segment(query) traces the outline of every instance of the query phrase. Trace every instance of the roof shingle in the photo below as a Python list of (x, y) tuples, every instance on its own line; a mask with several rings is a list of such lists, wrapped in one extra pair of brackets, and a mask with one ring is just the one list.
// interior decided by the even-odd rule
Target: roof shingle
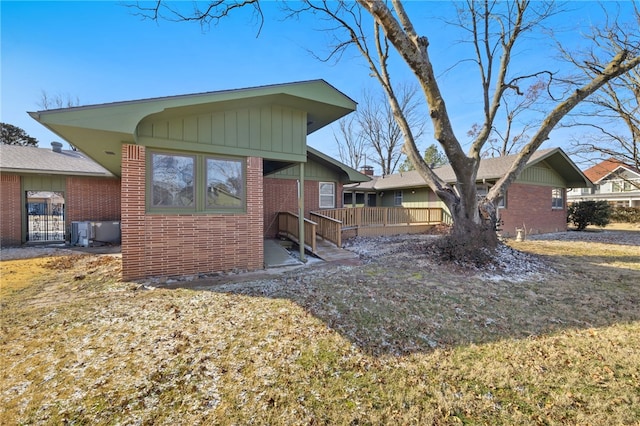
[(58, 152), (45, 148), (19, 146), (2, 144), (0, 147), (0, 171), (5, 172), (51, 174), (82, 175), (110, 177), (114, 177), (111, 173), (101, 166), (77, 151), (65, 150)]

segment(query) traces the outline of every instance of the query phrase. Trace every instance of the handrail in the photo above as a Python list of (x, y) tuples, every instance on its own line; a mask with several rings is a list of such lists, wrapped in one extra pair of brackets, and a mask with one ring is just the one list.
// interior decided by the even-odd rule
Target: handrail
[[(342, 247), (342, 231), (351, 229), (384, 227), (445, 224), (452, 225), (452, 217), (445, 209), (439, 208), (370, 207), (350, 207), (348, 208), (329, 209), (310, 212), (310, 216), (315, 220), (304, 219), (304, 230), (305, 234), (304, 243), (312, 252), (316, 254), (316, 237), (318, 236), (333, 243), (338, 247)], [(291, 212), (278, 212), (278, 233), (300, 244), (298, 233), (299, 229), (298, 215)]]
[(341, 242), (342, 232), (342, 221), (320, 213), (316, 212), (310, 212), (310, 215), (316, 219), (318, 224), (318, 235), (322, 238), (328, 240), (332, 242), (338, 247), (342, 246)]
[(351, 207), (345, 208), (321, 210), (314, 213), (323, 215), (342, 222), (343, 229), (356, 228), (367, 226), (384, 226), (406, 224), (406, 225), (417, 224), (436, 224), (444, 222), (445, 216), (442, 208), (431, 208), (427, 207), (423, 208), (413, 207), (406, 208), (402, 207)]
[[(290, 212), (278, 212), (278, 233), (287, 237), (295, 241), (300, 245), (299, 230), (299, 217), (297, 214)], [(317, 228), (318, 224), (308, 219), (304, 218), (304, 244), (309, 247), (312, 253), (316, 253), (316, 242)]]

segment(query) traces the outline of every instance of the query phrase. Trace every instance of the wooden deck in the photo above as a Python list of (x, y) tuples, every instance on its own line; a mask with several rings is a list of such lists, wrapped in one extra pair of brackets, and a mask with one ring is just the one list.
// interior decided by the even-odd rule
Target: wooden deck
[[(304, 218), (304, 244), (306, 249), (323, 260), (330, 261), (354, 259), (359, 258), (355, 254), (341, 248), (343, 234), (362, 236), (379, 236), (423, 232), (436, 225), (444, 223), (451, 223), (451, 219), (447, 212), (440, 208), (366, 207), (362, 208), (347, 208), (323, 210), (311, 212), (311, 220)], [(278, 234), (300, 244), (298, 236), (300, 224), (298, 215), (291, 212), (279, 212), (278, 217)]]

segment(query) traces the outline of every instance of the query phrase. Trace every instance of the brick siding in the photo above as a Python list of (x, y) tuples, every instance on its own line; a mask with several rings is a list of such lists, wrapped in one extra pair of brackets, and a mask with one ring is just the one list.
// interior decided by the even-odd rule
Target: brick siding
[[(120, 180), (115, 178), (107, 178), (71, 176), (66, 178), (64, 197), (65, 201), (65, 223), (67, 232), (66, 239), (69, 237), (71, 222), (90, 220), (101, 221), (120, 220)], [(0, 178), (0, 188), (2, 200), (1, 207), (1, 227), (0, 245), (5, 246), (22, 245), (22, 207), (21, 179), (20, 175), (2, 174)]]
[(120, 220), (121, 212), (121, 205), (120, 180), (115, 178), (106, 179), (100, 178), (70, 176), (66, 180), (65, 204), (67, 225), (69, 228), (71, 221), (115, 221)]
[(506, 236), (514, 236), (517, 228), (526, 228), (528, 234), (533, 234), (566, 231), (567, 227), (566, 214), (566, 190), (565, 194), (565, 207), (561, 209), (552, 209), (552, 187), (513, 183), (507, 191), (507, 208), (500, 210), (500, 217), (503, 222), (501, 226), (502, 234)]
[(145, 208), (145, 147), (124, 144), (122, 151), (122, 232), (123, 280), (131, 280), (143, 278), (210, 273), (234, 270), (251, 270), (260, 269), (264, 267), (263, 244), (263, 221), (262, 158), (247, 158), (247, 212), (243, 214), (147, 214)]
[(0, 198), (3, 202), (0, 202), (0, 221), (1, 225), (0, 232), (0, 246), (12, 246), (21, 244), (21, 235), (22, 231), (21, 224), (21, 181), (19, 175), (7, 174), (0, 174)]
[[(281, 211), (290, 211), (296, 213), (298, 209), (297, 192), (297, 179), (264, 178), (264, 219), (265, 237), (274, 238), (278, 232), (277, 213)], [(319, 210), (319, 181), (305, 180), (305, 217), (310, 218), (309, 211)], [(336, 182), (336, 207), (342, 207), (342, 184)]]

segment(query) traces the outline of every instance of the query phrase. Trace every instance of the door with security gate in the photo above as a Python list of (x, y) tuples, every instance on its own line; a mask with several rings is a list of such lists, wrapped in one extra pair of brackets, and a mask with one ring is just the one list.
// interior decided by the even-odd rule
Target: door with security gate
[(65, 238), (65, 204), (63, 192), (49, 191), (26, 191), (26, 203), (27, 227), (26, 240), (29, 242), (64, 242)]

